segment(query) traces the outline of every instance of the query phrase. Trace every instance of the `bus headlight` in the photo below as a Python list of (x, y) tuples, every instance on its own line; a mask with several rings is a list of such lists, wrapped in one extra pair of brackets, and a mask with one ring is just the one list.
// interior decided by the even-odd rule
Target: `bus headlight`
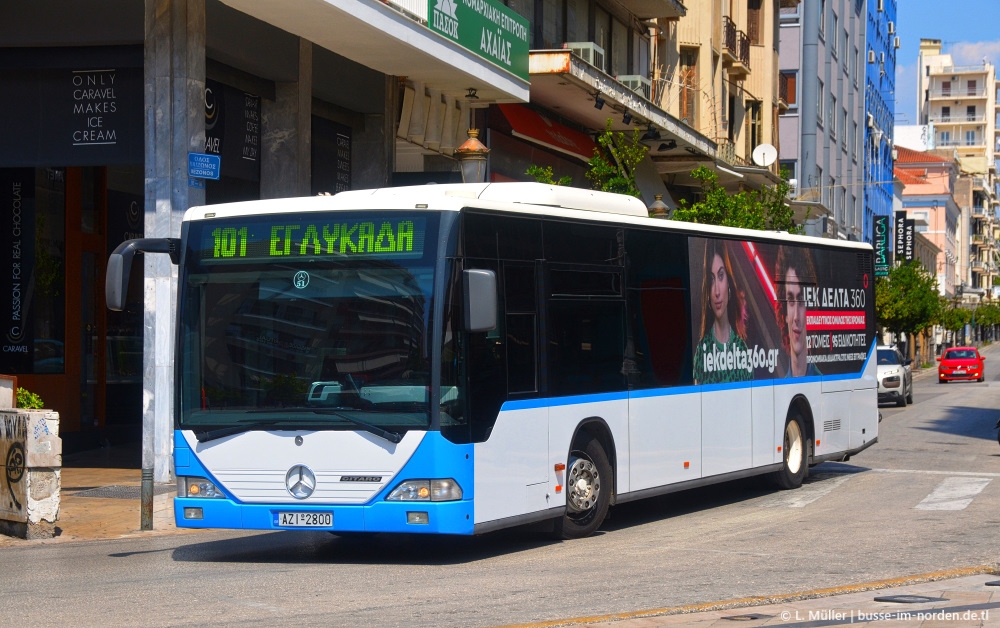
[(409, 480), (401, 483), (387, 496), (386, 501), (431, 501), (436, 502), (461, 500), (463, 493), (461, 488), (455, 480), (449, 478), (445, 479), (435, 479)]
[(177, 479), (177, 493), (178, 497), (196, 498), (216, 498), (225, 499), (225, 496), (220, 489), (209, 480), (201, 477), (189, 477), (179, 476)]

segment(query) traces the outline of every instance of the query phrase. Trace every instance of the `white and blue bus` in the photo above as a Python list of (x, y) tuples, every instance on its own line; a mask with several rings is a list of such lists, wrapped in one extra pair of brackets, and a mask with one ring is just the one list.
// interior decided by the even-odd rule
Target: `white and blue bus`
[(651, 219), (641, 202), (631, 197), (530, 183), (395, 188), (191, 208), (184, 217), (181, 238), (127, 241), (109, 259), (108, 302), (112, 310), (123, 307), (134, 253), (168, 253), (179, 266), (179, 307), (176, 345), (174, 458), (178, 492), (174, 503), (178, 527), (474, 534), (548, 519), (564, 539), (591, 535), (616, 503), (753, 475), (769, 474), (780, 488), (798, 488), (812, 464), (847, 458), (877, 442), (873, 252), (870, 245)]

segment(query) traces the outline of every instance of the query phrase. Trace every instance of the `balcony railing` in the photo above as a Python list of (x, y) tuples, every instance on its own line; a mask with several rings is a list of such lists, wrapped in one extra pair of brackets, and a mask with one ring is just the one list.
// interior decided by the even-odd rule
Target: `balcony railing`
[(717, 157), (732, 165), (743, 166), (748, 166), (749, 162), (744, 158), (737, 155), (736, 151), (736, 147), (734, 143), (727, 139), (719, 139), (717, 142)]
[(944, 116), (940, 115), (933, 115), (929, 118), (932, 122), (944, 124), (985, 123), (986, 119), (985, 115)]
[(972, 215), (975, 217), (981, 218), (985, 217), (985, 207), (977, 205), (973, 205), (971, 211)]
[(723, 47), (734, 59), (738, 58), (737, 37), (737, 30), (736, 25), (729, 16), (723, 16)]
[(979, 176), (973, 176), (973, 189), (982, 189), (986, 190), (989, 189), (988, 182), (988, 178)]
[(934, 70), (935, 74), (945, 75), (965, 73), (987, 73), (987, 67), (981, 64), (977, 65), (945, 66)]
[(939, 88), (930, 91), (930, 98), (952, 98), (956, 99), (971, 98), (986, 98), (988, 94), (987, 88), (976, 88), (970, 89), (956, 86), (949, 89)]
[(982, 138), (976, 138), (974, 141), (970, 142), (966, 140), (939, 140), (935, 145), (936, 148), (945, 148), (960, 147), (975, 148), (984, 147), (985, 144)]
[(749, 70), (750, 68), (750, 51), (751, 41), (747, 34), (742, 31), (738, 31), (738, 57), (742, 64)]

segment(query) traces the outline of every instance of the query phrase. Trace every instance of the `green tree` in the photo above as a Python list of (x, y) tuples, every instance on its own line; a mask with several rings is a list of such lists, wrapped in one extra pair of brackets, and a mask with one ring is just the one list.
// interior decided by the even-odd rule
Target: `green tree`
[(793, 211), (785, 200), (789, 189), (786, 177), (775, 186), (764, 186), (759, 190), (745, 190), (735, 194), (729, 194), (718, 182), (718, 173), (702, 165), (690, 173), (701, 185), (702, 192), (701, 199), (693, 203), (681, 200), (678, 207), (673, 213), (672, 218), (681, 221), (760, 230), (784, 231), (795, 234), (802, 233), (802, 228), (794, 223)]
[(633, 129), (630, 137), (623, 132), (611, 130), (612, 120), (608, 117), (605, 130), (597, 139), (602, 151), (595, 149), (593, 157), (589, 160), (586, 175), (591, 182), (591, 189), (629, 195), (641, 199), (641, 195), (635, 183), (635, 170), (645, 157), (649, 149), (640, 142), (640, 134), (638, 129)]
[(553, 168), (550, 166), (540, 167), (542, 166), (532, 165), (526, 170), (526, 174), (534, 178), (539, 183), (562, 186), (568, 186), (572, 181), (572, 177), (567, 175), (562, 177), (558, 180), (553, 180)]
[[(895, 334), (905, 333), (911, 340), (941, 317), (941, 301), (936, 286), (936, 279), (919, 263), (911, 262), (900, 266), (890, 267), (887, 277), (876, 279), (876, 298), (875, 309), (878, 323)], [(913, 358), (913, 342), (907, 342), (909, 357)]]
[(954, 332), (963, 328), (970, 321), (970, 311), (966, 309), (957, 307), (953, 305), (946, 299), (942, 297), (940, 301), (940, 313), (936, 322), (947, 330)]

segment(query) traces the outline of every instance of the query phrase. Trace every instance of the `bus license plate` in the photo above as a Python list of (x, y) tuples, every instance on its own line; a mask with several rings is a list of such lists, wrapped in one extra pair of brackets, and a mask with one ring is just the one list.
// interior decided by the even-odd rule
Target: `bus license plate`
[(274, 523), (276, 527), (332, 527), (332, 513), (312, 512), (276, 512)]

